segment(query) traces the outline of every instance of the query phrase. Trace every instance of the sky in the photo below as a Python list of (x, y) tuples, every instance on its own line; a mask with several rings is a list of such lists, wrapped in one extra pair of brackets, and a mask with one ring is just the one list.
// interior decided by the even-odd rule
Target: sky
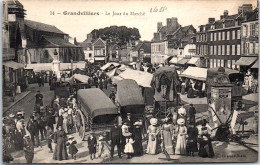
[[(39, 0), (18, 0), (23, 4), (26, 11), (26, 19), (56, 26), (58, 28), (72, 37), (76, 37), (78, 42), (82, 42), (86, 39), (86, 35), (94, 29), (97, 29), (107, 27), (114, 25), (132, 27), (138, 28), (141, 36), (141, 40), (151, 40), (153, 37), (153, 33), (157, 31), (157, 22), (161, 22), (166, 26), (166, 18), (177, 17), (179, 22), (182, 26), (193, 25), (197, 30), (199, 26), (207, 23), (209, 17), (215, 18), (217, 21), (226, 9), (230, 15), (237, 14), (238, 7), (244, 4), (252, 4), (254, 9), (257, 4), (257, 0), (181, 0), (166, 1), (160, 0), (149, 1), (147, 0), (126, 0), (116, 1), (100, 0), (96, 1), (86, 0)], [(92, 12), (99, 13), (99, 15), (68, 15), (68, 13), (75, 12)], [(120, 13), (122, 14), (113, 16), (113, 12)], [(131, 15), (131, 12), (137, 13), (140, 15)], [(128, 15), (124, 15), (124, 13), (128, 13)]]

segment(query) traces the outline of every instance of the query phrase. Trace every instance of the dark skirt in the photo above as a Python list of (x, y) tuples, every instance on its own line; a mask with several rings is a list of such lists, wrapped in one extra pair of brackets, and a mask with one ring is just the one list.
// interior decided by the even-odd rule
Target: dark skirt
[(194, 98), (194, 92), (192, 88), (189, 88), (187, 95), (187, 98)]
[(96, 147), (92, 146), (87, 147), (89, 148), (89, 154), (95, 154), (96, 152)]
[(64, 117), (60, 116), (59, 115), (57, 123), (57, 127), (62, 126), (63, 126), (63, 118)]
[(189, 140), (188, 140), (186, 148), (187, 152), (198, 152), (198, 149), (197, 142), (196, 142)]
[(14, 140), (14, 144), (15, 150), (20, 151), (18, 150), (23, 150), (23, 146), (24, 148), (23, 143), (23, 137), (22, 133), (18, 132), (15, 134)]
[(198, 154), (200, 157), (210, 157), (208, 158), (214, 157), (214, 153), (211, 141), (209, 140), (207, 141), (200, 141), (199, 145), (200, 143), (200, 145), (199, 149)]
[(73, 155), (77, 153), (78, 151), (78, 150), (74, 144), (70, 144), (69, 147), (69, 154), (73, 154)]

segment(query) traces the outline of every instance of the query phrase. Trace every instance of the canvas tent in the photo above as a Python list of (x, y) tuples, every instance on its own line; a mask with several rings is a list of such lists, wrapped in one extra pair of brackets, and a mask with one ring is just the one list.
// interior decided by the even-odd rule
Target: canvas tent
[(143, 114), (145, 106), (144, 100), (141, 89), (136, 82), (136, 81), (129, 79), (125, 79), (123, 80), (118, 82), (117, 87), (117, 95), (116, 100), (118, 103), (120, 107), (121, 114), (125, 117), (127, 113), (136, 114)]
[(146, 87), (151, 87), (151, 84), (150, 86), (153, 76), (153, 75), (147, 72), (144, 72), (136, 70), (126, 69), (124, 72), (119, 75), (121, 78), (126, 79), (131, 79), (136, 81), (139, 86)]
[(83, 83), (88, 83), (88, 79), (91, 77), (85, 75), (79, 74), (74, 74), (72, 77), (79, 81)]
[(206, 68), (192, 67), (188, 67), (180, 76), (180, 77), (184, 77), (193, 79), (202, 81), (206, 81), (207, 74), (207, 70)]
[(103, 67), (102, 65), (101, 70), (106, 70), (107, 69), (111, 66), (113, 66), (118, 67), (120, 64), (113, 62), (108, 62), (110, 63), (106, 63)]

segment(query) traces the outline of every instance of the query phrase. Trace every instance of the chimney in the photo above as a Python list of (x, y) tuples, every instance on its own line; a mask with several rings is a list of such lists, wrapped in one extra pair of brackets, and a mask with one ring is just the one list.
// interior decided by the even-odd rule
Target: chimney
[(227, 18), (228, 14), (228, 10), (224, 10), (224, 18)]
[(252, 4), (244, 4), (241, 6), (239, 6), (238, 10), (238, 14), (241, 14), (242, 12), (242, 16), (245, 16), (245, 13), (249, 11), (250, 11), (254, 10), (252, 8)]
[(158, 22), (157, 25), (157, 32), (159, 32), (159, 31), (163, 26), (162, 22)]
[(154, 33), (154, 41), (159, 41), (160, 39), (160, 33)]
[(168, 33), (172, 33), (176, 31), (180, 26), (178, 22), (178, 21), (177, 17), (173, 17), (171, 18), (167, 18), (167, 29)]
[(213, 24), (215, 22), (215, 18), (208, 18), (208, 24)]

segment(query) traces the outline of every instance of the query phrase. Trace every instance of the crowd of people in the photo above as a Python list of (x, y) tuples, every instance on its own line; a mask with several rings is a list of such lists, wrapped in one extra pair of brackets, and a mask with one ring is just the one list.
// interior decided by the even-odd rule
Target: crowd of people
[[(200, 157), (213, 157), (214, 153), (210, 136), (211, 131), (205, 119), (202, 124), (198, 125), (195, 121), (196, 110), (191, 103), (188, 113), (184, 107), (179, 108), (175, 115), (162, 119), (152, 118), (149, 120), (150, 124), (145, 132), (143, 132), (144, 128), (143, 120), (135, 119), (129, 112), (120, 126), (116, 120), (108, 135), (106, 131), (101, 134), (95, 134), (95, 132), (91, 132), (87, 139), (87, 143), (90, 159), (100, 158), (104, 158), (108, 157), (110, 160), (114, 158), (114, 151), (116, 146), (119, 159), (125, 154), (129, 160), (135, 156), (141, 156), (145, 154), (149, 154), (153, 155), (164, 151), (166, 153), (170, 155), (181, 155), (194, 156), (197, 151)], [(77, 142), (72, 134), (79, 131), (80, 118), (75, 114), (78, 109), (75, 93), (68, 98), (65, 102), (57, 96), (53, 101), (53, 104), (45, 106), (43, 104), (43, 96), (39, 90), (35, 97), (35, 107), (29, 121), (25, 123), (24, 118), (25, 114), (21, 111), (15, 114), (11, 114), (3, 119), (3, 130), (4, 162), (9, 162), (13, 160), (10, 152), (14, 150), (18, 151), (23, 149), (27, 163), (32, 163), (34, 156), (34, 148), (42, 146), (46, 140), (50, 153), (53, 153), (53, 159), (61, 161), (66, 160), (70, 158), (76, 160), (78, 151)], [(85, 72), (86, 75), (90, 77), (88, 84), (91, 84), (102, 90), (103, 88), (107, 89), (107, 84), (110, 83), (106, 75), (98, 66), (88, 63)], [(57, 82), (57, 76), (53, 74), (49, 82)], [(115, 103), (115, 93), (113, 90), (109, 97)], [(153, 73), (155, 69), (150, 65), (146, 71)], [(147, 143), (147, 149), (142, 145), (145, 140)], [(38, 80), (39, 87), (42, 86), (42, 81)], [(54, 142), (56, 148), (52, 148)]]

